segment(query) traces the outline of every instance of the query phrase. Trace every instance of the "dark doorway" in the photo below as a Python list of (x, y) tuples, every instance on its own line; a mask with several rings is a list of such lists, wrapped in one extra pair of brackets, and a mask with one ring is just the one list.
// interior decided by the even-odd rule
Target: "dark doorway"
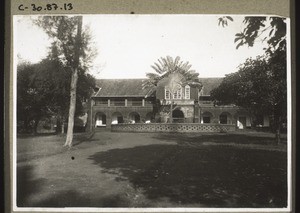
[(211, 121), (210, 117), (203, 117), (203, 123), (210, 123)]
[(227, 124), (227, 115), (225, 114), (221, 114), (220, 117), (220, 124)]
[(244, 116), (240, 117), (238, 117), (239, 123), (239, 129), (245, 129), (246, 127), (246, 117)]
[(134, 119), (135, 123), (139, 123), (140, 121), (140, 117), (137, 113), (135, 116), (134, 114)]
[(140, 123), (140, 116), (137, 112), (133, 112), (129, 114), (129, 118), (131, 123)]
[(123, 117), (122, 116), (118, 116), (117, 119), (118, 123), (123, 123)]
[(96, 117), (95, 122), (95, 126), (98, 127), (106, 126), (106, 116), (105, 114), (100, 112), (101, 113), (97, 113), (95, 117)]
[(177, 109), (175, 110), (174, 110), (172, 114), (174, 124), (175, 123), (184, 123), (184, 114), (181, 110)]

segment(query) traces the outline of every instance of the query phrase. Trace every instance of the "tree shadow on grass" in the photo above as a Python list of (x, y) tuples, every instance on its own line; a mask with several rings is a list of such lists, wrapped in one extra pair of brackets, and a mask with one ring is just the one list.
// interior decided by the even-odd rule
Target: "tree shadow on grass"
[(55, 132), (50, 132), (48, 133), (38, 133), (34, 134), (30, 133), (18, 133), (17, 136), (19, 138), (26, 138), (39, 137), (43, 137), (52, 136), (59, 135)]
[(54, 207), (58, 208), (63, 207), (118, 207), (126, 207), (130, 205), (130, 201), (119, 195), (112, 195), (102, 198), (86, 196), (76, 190), (65, 190), (67, 191), (62, 191), (58, 193), (55, 195), (50, 196), (38, 202), (33, 204), (35, 208), (36, 207), (50, 207), (48, 208)]
[(17, 199), (17, 206), (20, 207), (27, 207), (30, 203), (28, 199), (30, 196), (39, 192), (43, 184), (45, 183), (46, 179), (33, 179), (33, 168), (34, 167), (26, 165), (28, 166), (17, 167), (17, 187), (16, 191)]
[(174, 145), (150, 145), (124, 149), (115, 149), (104, 152), (99, 152), (89, 157), (96, 164), (104, 168), (105, 172), (118, 174), (117, 181), (128, 180), (137, 188), (142, 189), (144, 194), (148, 199), (156, 201), (167, 198), (169, 201), (179, 204), (206, 207), (286, 207), (287, 203), (286, 155), (286, 153), (247, 149), (243, 150), (232, 147), (206, 146), (198, 147), (194, 147)]
[[(17, 173), (17, 206), (20, 207), (84, 207), (126, 207), (130, 205), (130, 200), (126, 199), (126, 197), (119, 195), (110, 195), (100, 198), (95, 197), (87, 196), (75, 190), (66, 190), (58, 191), (54, 194), (48, 191), (48, 196), (44, 198), (39, 196), (39, 193), (42, 193), (42, 188), (47, 182), (47, 178), (38, 179), (34, 179), (33, 170), (33, 166), (23, 166), (18, 168)], [(29, 199), (33, 196), (36, 197), (35, 201)]]

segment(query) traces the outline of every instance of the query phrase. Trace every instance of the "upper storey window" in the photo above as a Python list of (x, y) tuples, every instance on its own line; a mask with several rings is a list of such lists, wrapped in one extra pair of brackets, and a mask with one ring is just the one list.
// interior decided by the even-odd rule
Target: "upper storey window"
[(180, 88), (180, 89), (175, 92), (174, 91), (173, 98), (174, 99), (181, 99), (182, 97), (182, 88)]
[(169, 89), (168, 91), (165, 87), (165, 99), (170, 99), (170, 94)]
[(190, 87), (191, 86), (187, 85), (185, 87), (185, 99), (190, 99)]
[[(181, 99), (182, 97), (182, 88), (180, 88), (180, 89), (175, 92), (174, 92), (172, 100), (173, 99)], [(165, 99), (171, 99), (171, 94), (169, 90), (165, 88)]]

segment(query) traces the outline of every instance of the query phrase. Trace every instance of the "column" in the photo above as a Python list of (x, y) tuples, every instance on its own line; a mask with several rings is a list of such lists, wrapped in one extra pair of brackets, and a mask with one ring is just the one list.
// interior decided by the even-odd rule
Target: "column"
[(106, 119), (106, 128), (111, 128), (111, 121), (112, 123), (111, 115), (109, 114), (107, 114)]

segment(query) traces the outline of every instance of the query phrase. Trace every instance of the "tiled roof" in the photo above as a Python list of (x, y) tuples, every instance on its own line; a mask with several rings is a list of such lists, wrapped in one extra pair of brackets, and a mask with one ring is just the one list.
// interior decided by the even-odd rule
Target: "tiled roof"
[(200, 78), (200, 81), (202, 84), (203, 85), (201, 93), (203, 93), (200, 95), (210, 95), (210, 93), (213, 89), (218, 87), (221, 83), (223, 79), (223, 78), (218, 77), (220, 78)]
[(144, 79), (98, 79), (97, 81), (96, 79), (96, 84), (99, 88), (99, 91), (93, 96), (96, 97), (141, 97), (150, 96), (151, 91), (149, 90), (151, 89), (142, 89), (143, 80), (146, 80)]
[[(143, 80), (146, 80), (144, 79), (100, 79), (96, 80), (97, 87), (99, 87), (99, 91), (93, 96), (96, 97), (141, 97), (150, 96), (151, 94), (151, 90), (149, 89), (143, 90), (142, 88)], [(211, 90), (219, 86), (223, 79), (224, 78), (200, 78), (200, 80), (203, 85), (202, 91), (202, 95), (210, 95)]]

